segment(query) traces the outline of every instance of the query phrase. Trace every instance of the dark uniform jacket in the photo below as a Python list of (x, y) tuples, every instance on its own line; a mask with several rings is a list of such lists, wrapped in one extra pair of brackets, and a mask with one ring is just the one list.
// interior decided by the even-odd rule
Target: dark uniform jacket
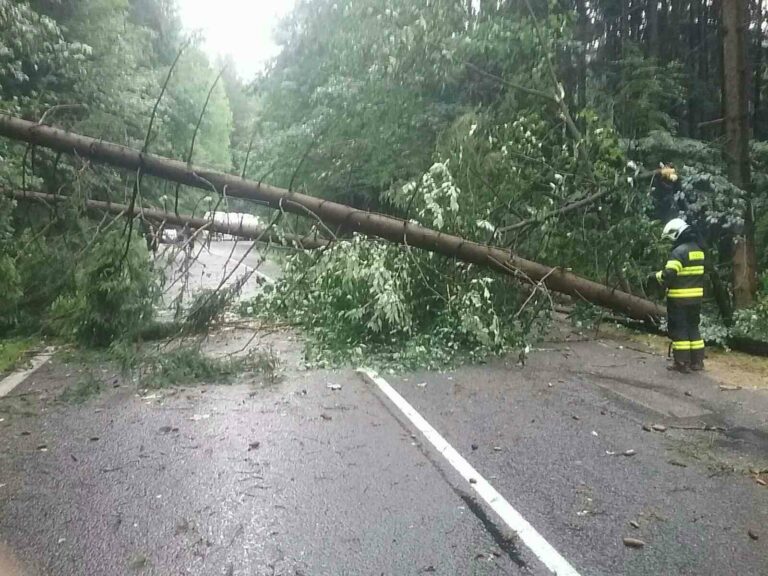
[(704, 291), (705, 253), (697, 241), (689, 235), (680, 238), (679, 243), (674, 247), (663, 270), (657, 272), (656, 277), (660, 284), (667, 288), (667, 298), (677, 304), (685, 305), (692, 304), (700, 304), (702, 300)]

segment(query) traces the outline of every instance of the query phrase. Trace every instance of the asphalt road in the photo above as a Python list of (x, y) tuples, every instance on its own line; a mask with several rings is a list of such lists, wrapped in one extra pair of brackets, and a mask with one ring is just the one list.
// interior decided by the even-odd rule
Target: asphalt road
[(261, 249), (263, 245), (253, 247), (253, 242), (241, 241), (213, 241), (208, 244), (198, 242), (192, 250), (186, 253), (177, 245), (163, 245), (158, 254), (160, 258), (169, 258), (172, 263), (166, 271), (166, 292), (163, 299), (166, 306), (170, 308), (182, 292), (186, 301), (201, 289), (215, 289), (221, 286), (228, 287), (239, 281), (245, 281), (241, 290), (241, 298), (247, 298), (253, 296), (263, 282), (270, 282), (280, 277), (280, 269), (274, 257), (281, 248), (273, 248), (268, 258)]
[[(181, 575), (271, 575), (550, 574), (537, 551), (528, 546), (477, 493), (480, 484), (462, 477), (447, 458), (379, 388), (353, 371), (307, 371), (298, 368), (297, 341), (278, 334), (272, 343), (285, 360), (284, 379), (275, 385), (247, 375), (233, 386), (215, 384), (144, 394), (105, 365), (96, 373), (104, 391), (81, 406), (62, 401), (59, 395), (82, 379), (81, 367), (57, 356), (0, 402), (0, 575), (48, 576)], [(723, 390), (707, 376), (672, 377), (664, 368), (664, 359), (636, 346), (610, 340), (576, 341), (566, 333), (532, 353), (525, 366), (503, 360), (443, 373), (383, 374), (396, 391), (581, 575), (768, 575), (768, 488), (755, 480), (768, 478), (768, 390)], [(249, 334), (228, 332), (213, 340), (212, 347), (236, 348)], [(644, 541), (642, 549), (624, 546), (626, 536)], [(666, 426), (665, 432), (642, 429), (653, 424)]]

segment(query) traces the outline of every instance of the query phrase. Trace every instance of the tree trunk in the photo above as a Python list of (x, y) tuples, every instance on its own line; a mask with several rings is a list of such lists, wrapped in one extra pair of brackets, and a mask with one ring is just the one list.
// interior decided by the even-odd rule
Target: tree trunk
[(687, 136), (691, 138), (698, 138), (698, 111), (699, 107), (697, 86), (701, 71), (697, 69), (698, 59), (696, 56), (697, 33), (698, 29), (696, 22), (695, 9), (695, 2), (690, 2), (688, 13), (687, 38), (687, 57), (684, 63), (688, 72), (689, 82), (689, 87), (687, 103)]
[(646, 55), (651, 58), (658, 59), (659, 49), (659, 19), (658, 8), (659, 0), (647, 0), (647, 32), (645, 48), (646, 48)]
[(129, 170), (146, 174), (194, 187), (221, 193), (225, 190), (228, 196), (256, 200), (275, 209), (318, 219), (327, 224), (355, 231), (495, 269), (521, 280), (544, 284), (547, 288), (618, 311), (636, 319), (656, 319), (664, 314), (663, 309), (655, 303), (611, 288), (576, 275), (563, 268), (555, 268), (521, 258), (506, 250), (484, 245), (392, 217), (354, 209), (344, 205), (210, 170), (194, 167), (181, 162), (139, 152), (135, 150), (5, 115), (0, 115), (0, 135)]
[[(194, 230), (204, 228), (209, 231), (252, 240), (258, 239), (262, 242), (299, 247), (303, 249), (314, 249), (326, 246), (328, 241), (312, 236), (300, 237), (292, 235), (281, 235), (274, 232), (268, 232), (266, 229), (241, 222), (219, 223), (207, 219), (184, 215), (178, 215), (173, 212), (154, 209), (135, 207), (131, 215), (129, 205), (85, 199), (84, 204), (86, 208), (124, 216), (140, 215), (149, 220), (177, 226), (186, 226)], [(67, 201), (71, 199), (66, 196), (27, 191), (10, 191), (0, 190), (0, 193), (22, 201), (33, 201), (44, 202), (53, 204)]]
[(750, 306), (753, 302), (757, 287), (757, 277), (752, 210), (749, 195), (751, 188), (751, 180), (749, 158), (748, 105), (747, 89), (748, 83), (746, 57), (748, 12), (746, 8), (746, 0), (726, 0), (722, 4), (723, 48), (723, 60), (724, 74), (723, 97), (726, 137), (725, 152), (729, 173), (729, 177), (733, 184), (746, 192), (748, 200), (744, 216), (744, 228), (734, 240), (733, 265), (734, 304), (737, 309)]
[[(576, 0), (576, 8), (578, 20), (577, 25), (576, 38), (578, 47), (577, 56), (577, 105), (576, 110), (583, 111), (587, 106), (587, 54), (589, 39), (589, 33), (588, 26), (589, 24), (585, 0)], [(584, 128), (582, 120), (582, 128)]]
[(764, 138), (762, 103), (761, 93), (762, 89), (763, 57), (763, 35), (762, 28), (764, 16), (762, 4), (763, 0), (756, 0), (754, 3), (755, 12), (754, 16), (755, 28), (755, 32), (753, 66), (753, 123), (754, 137), (759, 140)]

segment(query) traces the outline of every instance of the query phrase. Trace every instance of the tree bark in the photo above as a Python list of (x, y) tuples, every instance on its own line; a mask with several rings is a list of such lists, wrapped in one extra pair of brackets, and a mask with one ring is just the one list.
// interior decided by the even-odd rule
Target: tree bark
[(658, 59), (659, 49), (659, 19), (658, 8), (659, 0), (647, 0), (647, 25), (646, 48), (646, 55), (651, 58)]
[(754, 137), (759, 140), (764, 138), (762, 100), (763, 47), (763, 35), (762, 28), (764, 16), (762, 4), (763, 0), (755, 0), (754, 5), (755, 39), (753, 44), (755, 53), (753, 59), (753, 123)]
[[(588, 28), (589, 22), (585, 0), (576, 0), (577, 22), (577, 43), (578, 47), (577, 56), (577, 101), (576, 110), (583, 111), (587, 106), (587, 55), (589, 39), (589, 32)], [(582, 120), (582, 129), (584, 128)]]
[(749, 197), (751, 185), (749, 154), (748, 99), (747, 91), (748, 85), (747, 58), (746, 57), (748, 12), (746, 8), (746, 0), (727, 0), (722, 3), (723, 49), (723, 64), (724, 74), (723, 97), (726, 136), (725, 153), (730, 179), (733, 184), (747, 193), (747, 204), (744, 216), (744, 228), (734, 241), (733, 264), (733, 278), (734, 304), (736, 309), (747, 307), (754, 303), (754, 297), (757, 290), (757, 276), (752, 209)]
[[(293, 246), (305, 249), (314, 249), (326, 246), (328, 241), (311, 236), (303, 237), (292, 235), (282, 235), (270, 232), (263, 228), (246, 224), (242, 222), (225, 224), (206, 219), (154, 209), (135, 207), (132, 214), (128, 205), (94, 200), (85, 200), (84, 204), (87, 209), (101, 211), (124, 216), (140, 215), (149, 220), (179, 226), (186, 226), (194, 230), (204, 228), (210, 231), (252, 240), (259, 238), (261, 242), (282, 245)], [(0, 193), (22, 201), (40, 201), (53, 204), (71, 200), (67, 196), (28, 191), (14, 191), (0, 190)]]
[(348, 206), (214, 171), (188, 165), (182, 162), (144, 153), (128, 148), (5, 115), (0, 115), (0, 135), (129, 170), (146, 174), (198, 188), (209, 190), (213, 187), (219, 194), (225, 190), (228, 196), (256, 200), (275, 209), (318, 219), (325, 223), (462, 260), (467, 262), (489, 267), (524, 281), (541, 282), (548, 288), (625, 314), (633, 318), (643, 320), (660, 318), (664, 313), (664, 309), (652, 302), (609, 287), (576, 275), (564, 268), (555, 268), (519, 257), (504, 249), (484, 245), (392, 217), (355, 209)]

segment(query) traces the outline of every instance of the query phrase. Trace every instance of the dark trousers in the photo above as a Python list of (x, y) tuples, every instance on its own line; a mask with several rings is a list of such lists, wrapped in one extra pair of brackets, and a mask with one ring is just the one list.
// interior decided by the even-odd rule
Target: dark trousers
[(673, 357), (676, 363), (697, 366), (703, 365), (704, 351), (704, 342), (701, 336), (699, 325), (700, 321), (701, 305), (697, 303), (682, 303), (668, 297), (667, 306), (668, 334), (672, 342)]

